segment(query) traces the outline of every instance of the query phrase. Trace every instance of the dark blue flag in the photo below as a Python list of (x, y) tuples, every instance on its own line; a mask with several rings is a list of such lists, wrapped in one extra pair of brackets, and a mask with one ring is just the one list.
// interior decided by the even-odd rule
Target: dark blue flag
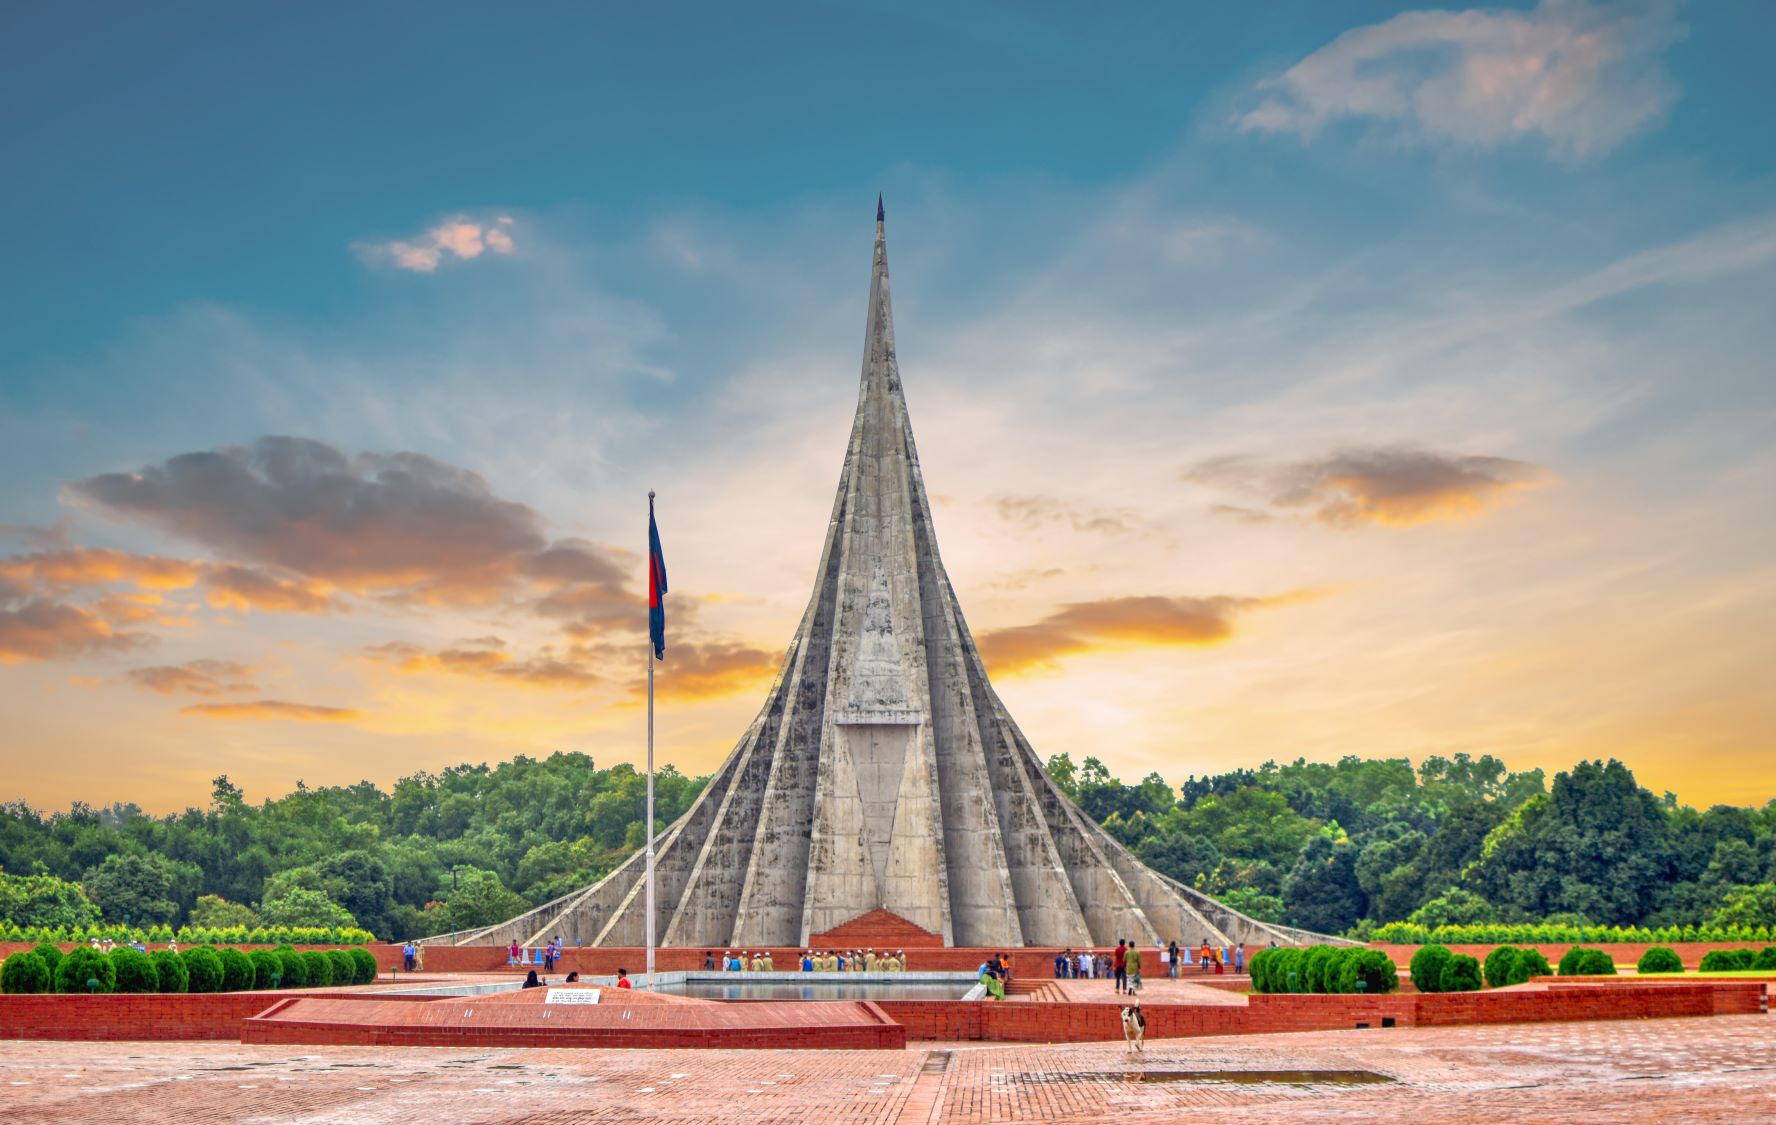
[(657, 660), (663, 660), (665, 641), (665, 619), (663, 598), (667, 591), (667, 575), (657, 526), (654, 516), (652, 499), (650, 495), (649, 538), (650, 572), (649, 577), (649, 622), (650, 636)]

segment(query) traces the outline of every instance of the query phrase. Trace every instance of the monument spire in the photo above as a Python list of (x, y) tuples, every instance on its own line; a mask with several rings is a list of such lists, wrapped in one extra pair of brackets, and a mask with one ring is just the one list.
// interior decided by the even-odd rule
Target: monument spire
[[(1109, 946), (1118, 940), (1294, 943), (1302, 934), (1255, 921), (1145, 867), (1065, 798), (993, 689), (940, 556), (898, 367), (893, 327), (883, 203), (879, 195), (858, 401), (811, 597), (761, 711), (689, 810), (659, 838), (655, 861), (661, 945), (707, 947), (806, 946), (824, 931), (884, 910), (954, 946)], [(644, 867), (637, 857), (601, 881), (501, 925), (443, 938), (466, 943), (535, 943), (557, 935), (579, 944), (645, 945)]]

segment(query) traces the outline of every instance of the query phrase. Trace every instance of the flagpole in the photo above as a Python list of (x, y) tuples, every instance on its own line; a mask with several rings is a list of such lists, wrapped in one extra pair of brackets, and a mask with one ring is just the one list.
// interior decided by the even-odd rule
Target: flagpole
[[(654, 767), (654, 738), (655, 654), (651, 641), (646, 658), (648, 670), (646, 818), (645, 934), (646, 948), (646, 974), (647, 986), (651, 991), (655, 978), (655, 870), (654, 829), (655, 786)], [(650, 509), (650, 528), (655, 491), (650, 490), (648, 494)], [(653, 566), (653, 549), (650, 529), (649, 566)]]

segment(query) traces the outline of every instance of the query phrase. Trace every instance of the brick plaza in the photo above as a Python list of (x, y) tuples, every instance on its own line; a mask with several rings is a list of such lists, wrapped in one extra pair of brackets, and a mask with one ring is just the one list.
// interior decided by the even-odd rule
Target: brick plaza
[[(1164, 1041), (1133, 1057), (1121, 1043), (998, 1046), (918, 1043), (903, 1051), (731, 1051), (286, 1047), (217, 1042), (0, 1042), (0, 1118), (10, 1123), (133, 1122), (573, 1123), (603, 1121), (845, 1123), (1059, 1121), (1411, 1122), (1733, 1122), (1776, 1121), (1776, 1027), (1766, 1014), (1715, 1018), (1348, 1031)], [(1359, 1085), (1166, 1080), (1180, 1071), (1363, 1071), (1389, 1080)]]

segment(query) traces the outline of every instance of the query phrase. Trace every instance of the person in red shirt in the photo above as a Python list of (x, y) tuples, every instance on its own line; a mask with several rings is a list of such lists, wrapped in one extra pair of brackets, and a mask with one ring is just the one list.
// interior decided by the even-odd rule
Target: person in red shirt
[(626, 969), (620, 967), (617, 971), (617, 978), (616, 987), (622, 989), (631, 989), (632, 986), (627, 976)]
[(1126, 967), (1126, 942), (1120, 939), (1112, 957), (1112, 967), (1114, 978), (1115, 992), (1119, 994), (1124, 992), (1127, 980)]

